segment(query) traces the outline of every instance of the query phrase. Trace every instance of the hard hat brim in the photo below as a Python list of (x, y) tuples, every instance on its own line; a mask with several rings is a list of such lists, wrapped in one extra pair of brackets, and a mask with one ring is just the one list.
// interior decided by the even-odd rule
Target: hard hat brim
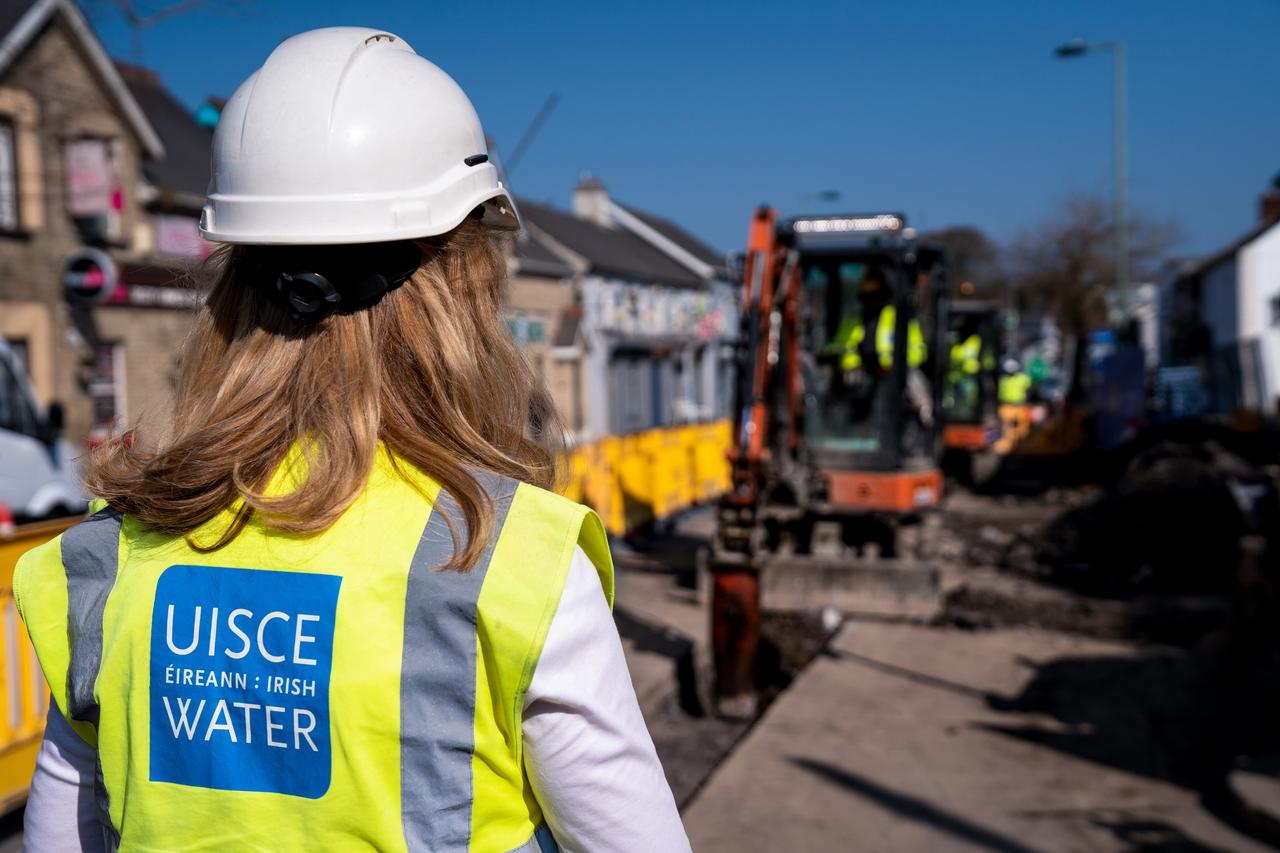
[(459, 187), (444, 204), (435, 193), (434, 204), (423, 203), (418, 194), (410, 193), (394, 198), (378, 196), (314, 197), (310, 199), (210, 195), (200, 218), (200, 235), (208, 241), (242, 245), (317, 245), (370, 243), (429, 237), (447, 233), (457, 227), (478, 207), (485, 207), (485, 223), (498, 229), (519, 230), (520, 220), (516, 206), (506, 187), (499, 185)]

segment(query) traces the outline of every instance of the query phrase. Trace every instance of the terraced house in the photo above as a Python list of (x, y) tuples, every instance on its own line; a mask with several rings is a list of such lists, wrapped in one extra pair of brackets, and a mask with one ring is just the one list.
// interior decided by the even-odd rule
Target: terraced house
[(210, 129), (201, 126), (149, 73), (113, 63), (71, 0), (3, 0), (0, 4), (0, 332), (24, 360), (39, 402), (63, 404), (69, 436), (75, 444), (107, 436), (151, 411), (163, 418), (172, 388), (175, 350), (188, 328), (195, 294), (186, 285), (189, 271), (207, 251), (195, 228), (207, 181)]
[(731, 283), (725, 257), (671, 221), (614, 201), (601, 181), (586, 176), (574, 189), (571, 211), (523, 200), (520, 207), (526, 230), (534, 241), (573, 268), (574, 300), (554, 321), (550, 358), (560, 372), (552, 386), (569, 405), (561, 407), (567, 423), (581, 441), (727, 417), (731, 395), (731, 343), (738, 330), (738, 287)]

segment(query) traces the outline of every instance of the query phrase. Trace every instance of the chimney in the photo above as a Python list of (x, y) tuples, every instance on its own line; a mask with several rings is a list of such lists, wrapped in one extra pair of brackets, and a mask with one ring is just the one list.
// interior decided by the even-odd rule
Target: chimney
[(1271, 187), (1260, 197), (1260, 217), (1263, 223), (1280, 221), (1280, 173), (1273, 179)]
[(225, 107), (225, 100), (214, 96), (208, 96), (197, 109), (194, 114), (195, 120), (200, 126), (210, 129), (215, 128)]
[(588, 220), (605, 227), (615, 227), (610, 211), (610, 203), (606, 188), (603, 183), (584, 171), (573, 191), (572, 209), (575, 216)]

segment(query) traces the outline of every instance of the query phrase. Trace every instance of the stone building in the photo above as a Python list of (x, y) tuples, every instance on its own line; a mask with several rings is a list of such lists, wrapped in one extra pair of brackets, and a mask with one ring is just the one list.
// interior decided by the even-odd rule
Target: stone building
[(44, 405), (57, 401), (65, 408), (68, 438), (76, 445), (115, 433), (150, 413), (163, 419), (171, 392), (176, 351), (189, 326), (195, 294), (186, 284), (190, 269), (207, 252), (195, 229), (208, 175), (209, 130), (199, 126), (150, 73), (113, 64), (72, 0), (1, 0), (0, 17), (0, 332), (25, 361), (37, 399)]
[(534, 372), (546, 383), (556, 405), (559, 416), (570, 438), (576, 437), (584, 423), (582, 391), (577, 361), (571, 358), (565, 359), (555, 346), (555, 337), (565, 317), (572, 317), (576, 309), (581, 266), (557, 251), (530, 229), (525, 217), (526, 226), (515, 240), (509, 262), (506, 321), (514, 339), (524, 352)]

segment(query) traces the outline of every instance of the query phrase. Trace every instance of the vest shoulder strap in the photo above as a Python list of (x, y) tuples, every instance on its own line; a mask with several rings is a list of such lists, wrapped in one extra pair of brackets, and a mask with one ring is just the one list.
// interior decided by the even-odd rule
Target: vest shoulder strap
[(57, 705), (72, 726), (88, 743), (96, 745), (98, 708), (94, 693), (102, 656), (103, 612), (116, 578), (120, 560), (122, 514), (106, 506), (82, 522), (23, 556), (14, 571), (14, 597)]
[(511, 796), (510, 780), (523, 778), (522, 714), (528, 690), (540, 660), (549, 628), (560, 604), (575, 547), (580, 547), (596, 567), (607, 600), (612, 600), (613, 572), (602, 524), (592, 511), (563, 497), (523, 483), (516, 490), (492, 556), (478, 604), (479, 643), (482, 649), (476, 681), (480, 687), (475, 722), (477, 743), (505, 743), (505, 749), (472, 764), (474, 792), (472, 849), (509, 850), (529, 838), (542, 818), (537, 802), (526, 796), (524, 805)]
[(603, 526), (597, 515), (588, 508), (548, 491), (522, 483), (515, 493), (489, 565), (489, 579), (481, 598), (482, 609), (496, 628), (490, 640), (515, 643), (501, 659), (522, 667), (513, 682), (516, 688), (508, 698), (512, 720), (516, 720), (562, 594), (575, 547), (581, 547), (596, 568), (606, 599), (612, 608), (614, 588), (613, 567)]

